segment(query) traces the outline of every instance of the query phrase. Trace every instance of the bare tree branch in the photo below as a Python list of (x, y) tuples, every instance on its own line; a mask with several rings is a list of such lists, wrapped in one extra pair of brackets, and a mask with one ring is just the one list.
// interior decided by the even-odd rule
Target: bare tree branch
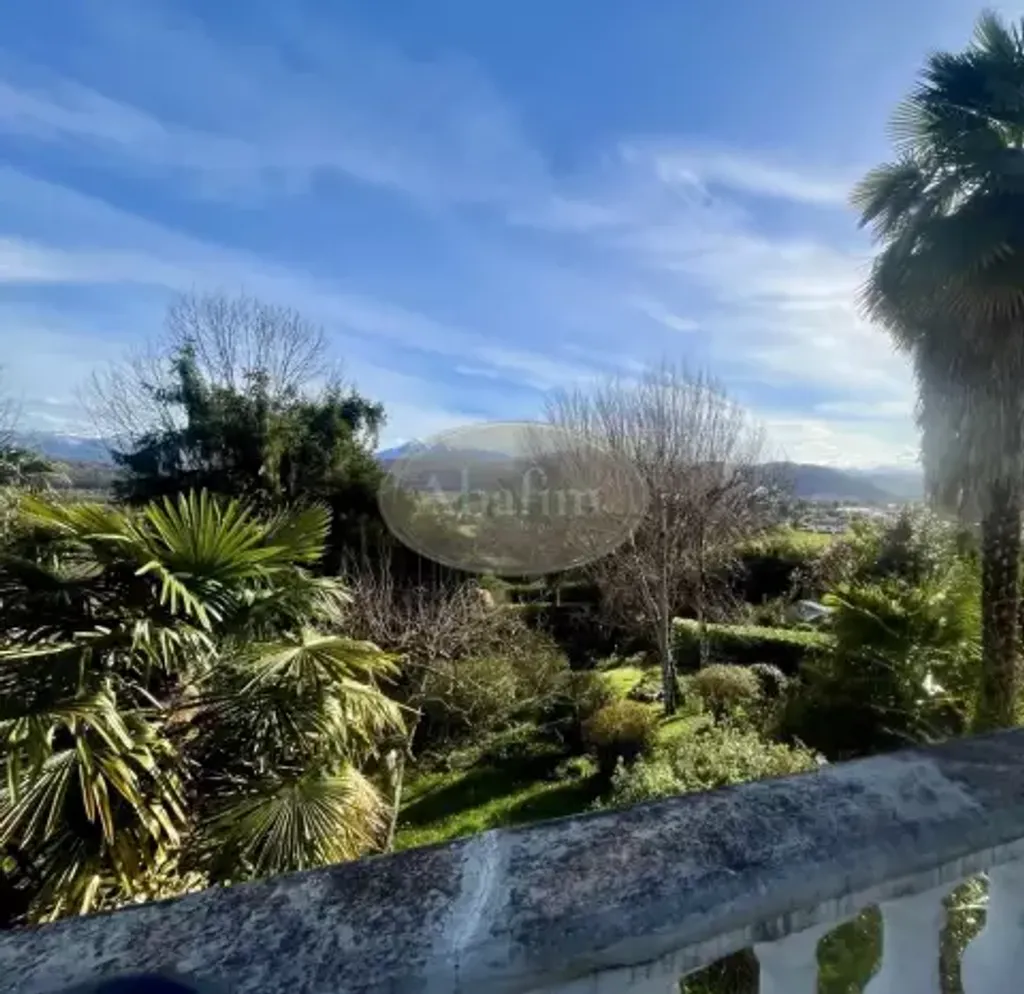
[(330, 358), (328, 341), (324, 330), (290, 308), (265, 303), (247, 295), (231, 296), (221, 293), (192, 293), (179, 296), (169, 307), (163, 334), (121, 362), (94, 374), (80, 397), (100, 436), (121, 449), (148, 432), (174, 427), (174, 411), (158, 400), (160, 390), (170, 385), (171, 362), (187, 346), (193, 351), (200, 375), (208, 383), (242, 390), (253, 375), (263, 375), (271, 397), (302, 393), (314, 387), (342, 386), (341, 367)]
[(591, 568), (608, 606), (628, 622), (651, 633), (661, 661), (666, 712), (672, 713), (676, 705), (676, 678), (672, 647), (671, 620), (684, 603), (694, 608), (703, 630), (708, 616), (725, 596), (724, 572), (735, 556), (738, 544), (764, 527), (772, 516), (775, 484), (760, 466), (765, 434), (714, 380), (681, 367), (663, 364), (633, 381), (613, 380), (593, 390), (578, 390), (556, 396), (548, 406), (549, 421), (578, 435), (583, 446), (602, 446), (631, 463), (647, 485), (649, 501), (647, 516), (623, 547), (595, 562)]

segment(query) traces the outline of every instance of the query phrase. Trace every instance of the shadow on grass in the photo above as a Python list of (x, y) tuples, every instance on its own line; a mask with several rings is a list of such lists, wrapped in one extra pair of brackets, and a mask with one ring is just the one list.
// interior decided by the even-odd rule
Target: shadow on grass
[(521, 768), (514, 767), (507, 769), (492, 767), (480, 767), (464, 773), (454, 773), (421, 794), (403, 810), (401, 818), (403, 825), (422, 826), (445, 819), (455, 813), (481, 807), (533, 782), (535, 778), (530, 776)]
[(603, 781), (600, 777), (595, 776), (586, 779), (567, 781), (545, 792), (528, 797), (509, 809), (507, 825), (518, 825), (558, 818), (586, 812), (600, 795)]

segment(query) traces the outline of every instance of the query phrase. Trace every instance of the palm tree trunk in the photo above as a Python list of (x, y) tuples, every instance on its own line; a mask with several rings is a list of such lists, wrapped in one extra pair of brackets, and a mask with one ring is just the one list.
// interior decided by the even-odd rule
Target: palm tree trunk
[(976, 732), (1009, 727), (1015, 725), (1018, 688), (1018, 644), (1020, 593), (1020, 568), (1022, 516), (1020, 491), (1016, 484), (1004, 481), (991, 487), (988, 506), (982, 519), (982, 645), (983, 657), (979, 701), (974, 723)]

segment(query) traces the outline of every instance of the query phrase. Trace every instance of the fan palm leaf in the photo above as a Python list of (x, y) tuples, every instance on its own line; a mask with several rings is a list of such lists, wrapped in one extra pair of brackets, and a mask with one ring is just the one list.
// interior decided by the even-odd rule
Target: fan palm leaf
[(34, 872), (34, 919), (104, 908), (142, 894), (181, 889), (166, 877), (168, 866), (214, 867), (220, 880), (321, 864), (363, 853), (379, 836), (381, 801), (357, 767), (402, 726), (400, 709), (379, 687), (395, 675), (395, 663), (374, 645), (318, 631), (317, 624), (340, 625), (348, 595), (337, 579), (314, 575), (330, 520), (325, 508), (309, 507), (265, 519), (244, 503), (194, 492), (132, 510), (28, 498), (20, 502), (18, 535), (0, 558), (0, 751), (7, 783), (0, 793), (0, 839)]
[(386, 825), (386, 808), (370, 782), (351, 766), (332, 773), (314, 772), (286, 781), (269, 780), (256, 785), (252, 793), (229, 802), (205, 827), (206, 838), (216, 853), (213, 864), (215, 877), (233, 879), (302, 870), (358, 857), (377, 844)]
[[(245, 763), (254, 769), (274, 762), (299, 767), (321, 757), (349, 761), (365, 758), (382, 737), (389, 737), (402, 728), (401, 708), (378, 688), (377, 681), (396, 674), (395, 662), (371, 644), (307, 631), (298, 636), (246, 648), (210, 671), (195, 706), (195, 724), (202, 738), (198, 747), (207, 755), (232, 756), (229, 768)], [(208, 762), (207, 767), (217, 769), (222, 763)]]

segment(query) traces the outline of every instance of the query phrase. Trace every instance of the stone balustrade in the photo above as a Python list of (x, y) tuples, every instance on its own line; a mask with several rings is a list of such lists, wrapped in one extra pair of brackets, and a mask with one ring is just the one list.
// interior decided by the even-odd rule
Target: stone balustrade
[(984, 871), (990, 879), (987, 924), (962, 957), (964, 994), (1006, 994), (1024, 989), (1024, 768), (1024, 729), (826, 767), (819, 772), (761, 782), (605, 813), (565, 819), (244, 886), (213, 889), (185, 898), (3, 935), (0, 939), (0, 990), (49, 994), (86, 981), (141, 970), (174, 972), (237, 994), (531, 994), (671, 994), (686, 975), (736, 950), (753, 947), (760, 966), (760, 994), (813, 994), (817, 989), (816, 949), (821, 936), (866, 908), (879, 905), (884, 925), (882, 963), (866, 989), (871, 994), (937, 994), (943, 898), (957, 883)]

